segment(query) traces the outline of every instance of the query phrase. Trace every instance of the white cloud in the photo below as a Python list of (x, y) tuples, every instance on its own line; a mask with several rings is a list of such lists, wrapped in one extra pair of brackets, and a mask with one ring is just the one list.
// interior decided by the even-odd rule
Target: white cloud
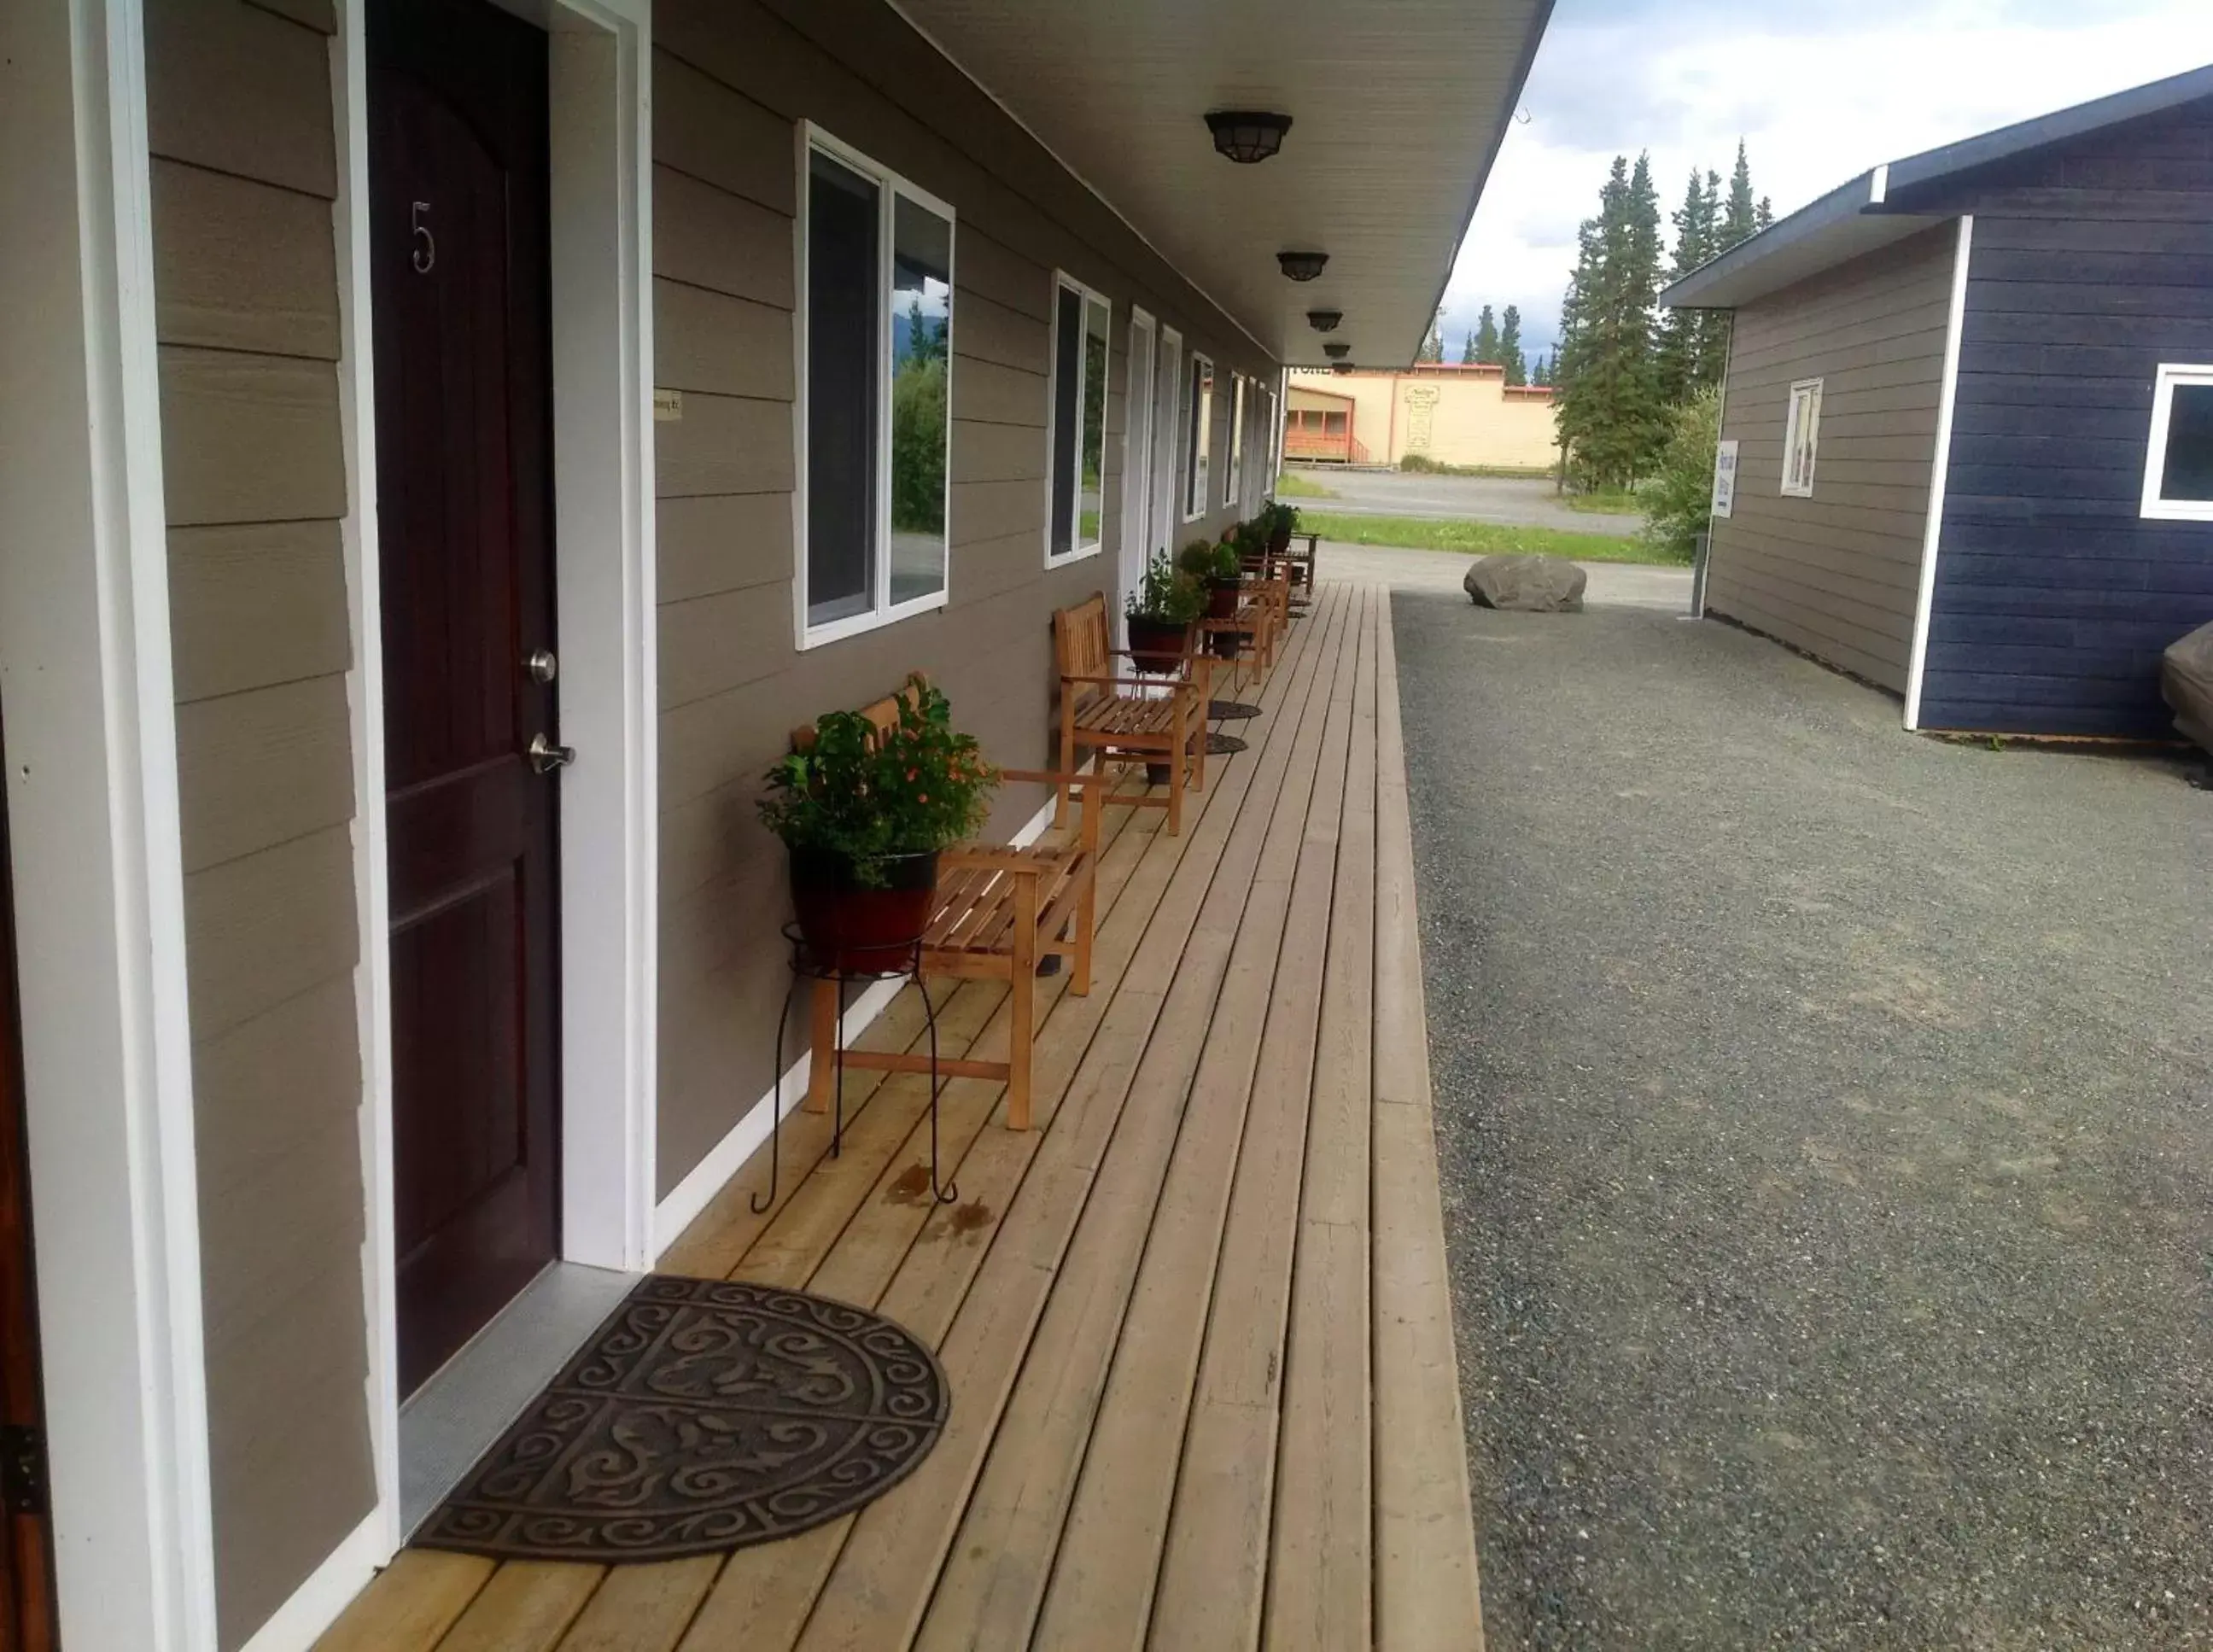
[(1552, 344), (1581, 219), (1593, 213), (1613, 155), (1649, 149), (1664, 215), (1676, 208), (1693, 164), (1728, 174), (1740, 134), (1747, 144), (1754, 186), (1782, 216), (1869, 167), (2213, 61), (2213, 3), (2195, 0), (1925, 0), (1907, 11), (1860, 1), (1846, 13), (1745, 0), (1560, 0), (1522, 101), (1527, 120), (1511, 126), (1448, 290), (1446, 330), (1454, 354), (1483, 302), (1520, 305), (1531, 355)]

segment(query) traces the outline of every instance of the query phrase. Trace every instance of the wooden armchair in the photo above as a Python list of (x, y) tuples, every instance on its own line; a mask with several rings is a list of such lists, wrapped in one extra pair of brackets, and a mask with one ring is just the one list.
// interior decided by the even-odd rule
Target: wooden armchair
[[(1103, 780), (1094, 775), (1004, 769), (1006, 780), (1052, 785), (1064, 803), (1070, 789), (1081, 797), (1077, 829), (1064, 840), (1019, 847), (961, 844), (940, 852), (934, 907), (921, 946), (921, 976), (1008, 980), (1011, 996), (1008, 1052), (1005, 1059), (941, 1058), (934, 1064), (936, 1075), (1004, 1082), (1008, 1087), (1008, 1128), (1026, 1131), (1031, 1122), (1035, 978), (1039, 959), (1052, 955), (1070, 961), (1070, 991), (1081, 997), (1090, 991)], [(814, 986), (808, 1111), (826, 1112), (839, 1057), (841, 989), (834, 980), (819, 979)], [(860, 1070), (928, 1073), (933, 1065), (927, 1053), (845, 1049), (842, 1065)], [(862, 710), (881, 733), (897, 725), (901, 701), (926, 680), (916, 673), (900, 692)], [(812, 727), (793, 731), (794, 748), (803, 750), (814, 737)]]
[[(1058, 768), (1066, 774), (1080, 771), (1080, 753), (1089, 752), (1094, 773), (1103, 777), (1107, 761), (1159, 763), (1169, 771), (1165, 798), (1149, 795), (1120, 800), (1142, 806), (1166, 808), (1170, 834), (1180, 834), (1185, 788), (1204, 789), (1209, 672), (1207, 661), (1186, 649), (1174, 677), (1140, 678), (1116, 674), (1113, 661), (1134, 657), (1110, 646), (1105, 596), (1096, 594), (1082, 604), (1054, 612), (1055, 654), (1060, 694)], [(1064, 787), (1058, 797), (1056, 824), (1064, 824), (1070, 796)]]

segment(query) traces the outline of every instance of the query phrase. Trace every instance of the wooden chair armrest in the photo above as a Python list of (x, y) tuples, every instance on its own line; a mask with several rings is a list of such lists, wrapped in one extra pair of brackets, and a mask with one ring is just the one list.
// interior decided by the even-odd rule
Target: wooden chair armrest
[(1087, 772), (1070, 772), (1003, 768), (999, 771), (1003, 779), (1021, 783), (1030, 783), (1088, 789), (1108, 786), (1111, 783), (1109, 777)]
[(1064, 674), (1059, 678), (1063, 685), (1076, 684), (1143, 688), (1168, 688), (1179, 692), (1195, 686), (1187, 678), (1167, 676), (1146, 679)]
[(1001, 846), (958, 845), (941, 851), (939, 860), (940, 869), (958, 868), (993, 870), (1019, 875), (1039, 876), (1047, 869), (1047, 864), (1025, 850)]

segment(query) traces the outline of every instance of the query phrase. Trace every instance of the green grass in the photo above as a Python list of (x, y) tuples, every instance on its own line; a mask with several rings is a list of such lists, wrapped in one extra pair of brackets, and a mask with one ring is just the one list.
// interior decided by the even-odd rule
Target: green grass
[(1560, 503), (1575, 512), (1631, 515), (1640, 514), (1642, 509), (1637, 495), (1631, 491), (1606, 490), (1577, 493), (1569, 493), (1560, 497)]
[(1276, 491), (1278, 497), (1306, 498), (1332, 498), (1340, 497), (1335, 491), (1304, 475), (1287, 470), (1279, 473)]
[(1553, 477), (1554, 472), (1551, 466), (1532, 466), (1460, 465), (1437, 460), (1420, 454), (1411, 454), (1402, 457), (1397, 468), (1403, 473), (1444, 475), (1479, 478), (1522, 479)]
[(1341, 543), (1444, 551), (1478, 555), (1497, 553), (1536, 554), (1582, 561), (1668, 564), (1673, 560), (1635, 539), (1538, 527), (1478, 522), (1333, 514), (1301, 511), (1302, 529)]

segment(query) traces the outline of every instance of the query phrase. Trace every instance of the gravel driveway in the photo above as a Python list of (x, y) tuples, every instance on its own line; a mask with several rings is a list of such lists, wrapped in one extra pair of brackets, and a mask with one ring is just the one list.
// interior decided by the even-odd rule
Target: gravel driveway
[(1320, 511), (1479, 521), (1550, 527), (1571, 532), (1626, 538), (1637, 536), (1643, 525), (1641, 516), (1576, 512), (1560, 503), (1553, 481), (1539, 478), (1478, 478), (1378, 471), (1301, 468), (1297, 473), (1332, 491), (1337, 497), (1317, 499), (1291, 498), (1289, 502)]
[(1630, 607), (1564, 617), (1493, 614), (1446, 594), (1394, 598), (1452, 1265), (1492, 1649), (2189, 1648), (2213, 1646), (2213, 803), (2163, 761), (1942, 745), (1900, 733), (1895, 703), (1741, 631)]

